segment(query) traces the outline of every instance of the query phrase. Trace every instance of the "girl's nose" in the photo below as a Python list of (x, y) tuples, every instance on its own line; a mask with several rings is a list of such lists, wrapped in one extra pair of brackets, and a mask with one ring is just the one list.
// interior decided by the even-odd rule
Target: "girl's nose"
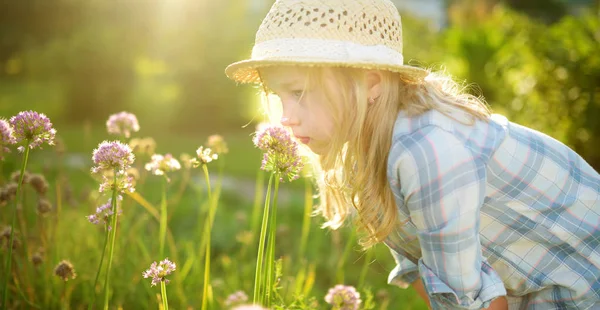
[(282, 125), (288, 127), (293, 126), (298, 124), (297, 120), (291, 118), (286, 116), (283, 116), (280, 121)]

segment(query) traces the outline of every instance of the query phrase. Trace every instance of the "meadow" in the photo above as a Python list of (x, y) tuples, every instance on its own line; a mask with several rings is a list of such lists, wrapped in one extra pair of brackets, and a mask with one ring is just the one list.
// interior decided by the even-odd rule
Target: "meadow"
[[(112, 309), (230, 309), (253, 301), (264, 204), (268, 201), (278, 206), (277, 223), (271, 226), (276, 242), (273, 256), (267, 256), (261, 274), (272, 272), (268, 290), (263, 287), (261, 294), (271, 291), (269, 299), (258, 299), (273, 309), (347, 309), (327, 303), (325, 299), (329, 289), (339, 284), (354, 287), (360, 295), (360, 309), (427, 309), (412, 289), (404, 290), (387, 284), (387, 275), (395, 263), (384, 244), (363, 252), (351, 225), (335, 231), (320, 228), (323, 219), (311, 215), (316, 199), (311, 179), (302, 177), (291, 182), (287, 179), (272, 189), (269, 172), (261, 170), (261, 150), (255, 147), (248, 131), (226, 136), (219, 143), (212, 132), (189, 136), (163, 134), (151, 138), (143, 135), (144, 121), (139, 132), (132, 131), (130, 136), (110, 134), (102, 124), (65, 128), (55, 126), (55, 145), (43, 144), (24, 152), (17, 151), (17, 145), (8, 145), (10, 153), (4, 152), (0, 175), (1, 194), (0, 221), (2, 228), (2, 292), (7, 288), (4, 301), (10, 309), (97, 309), (102, 307)], [(91, 168), (99, 165), (100, 150), (110, 144), (130, 145), (135, 156), (127, 173), (115, 183), (113, 178), (121, 174), (92, 173)], [(167, 259), (177, 267), (169, 275), (152, 273), (151, 264)], [(220, 154), (209, 159), (195, 153), (199, 146), (210, 146)], [(13, 251), (9, 251), (11, 222), (14, 214), (16, 219)], [(7, 254), (12, 254), (11, 273), (7, 278)], [(122, 187), (123, 182), (131, 182), (136, 191), (131, 192)], [(107, 211), (117, 208), (108, 198), (118, 202), (117, 218)], [(88, 218), (102, 205), (107, 206), (96, 217)], [(108, 184), (103, 193), (98, 190), (101, 183)], [(158, 277), (156, 282), (144, 278), (147, 269), (149, 278)], [(115, 188), (120, 189), (121, 201), (116, 198)], [(196, 158), (197, 166), (190, 164), (190, 158)], [(155, 154), (166, 155), (158, 162)], [(18, 200), (17, 187), (23, 197)], [(158, 168), (164, 175), (155, 175)]]

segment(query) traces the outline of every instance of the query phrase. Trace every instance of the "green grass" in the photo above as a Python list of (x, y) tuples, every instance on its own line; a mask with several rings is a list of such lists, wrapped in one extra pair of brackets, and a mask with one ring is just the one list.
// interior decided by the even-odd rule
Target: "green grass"
[[(92, 151), (100, 141), (110, 138), (101, 127), (88, 129), (56, 127), (67, 146), (66, 157), (58, 156), (51, 147), (32, 151), (28, 171), (43, 173), (50, 182), (50, 189), (47, 196), (56, 208), (48, 217), (38, 217), (35, 212), (37, 194), (27, 185), (22, 214), (24, 220), (30, 256), (40, 246), (45, 248), (45, 261), (40, 267), (34, 267), (21, 250), (17, 251), (13, 270), (27, 299), (42, 309), (59, 308), (68, 303), (72, 309), (86, 309), (92, 295), (92, 286), (100, 258), (104, 232), (102, 228), (88, 222), (85, 216), (93, 213), (95, 207), (107, 200), (97, 192), (98, 184), (89, 174)], [(279, 206), (276, 256), (283, 258), (283, 273), (280, 293), (287, 304), (292, 303), (295, 283), (301, 270), (311, 264), (314, 268), (314, 286), (305, 300), (311, 297), (318, 301), (318, 309), (327, 309), (323, 299), (329, 287), (339, 283), (357, 286), (366, 255), (350, 237), (351, 227), (345, 227), (337, 231), (319, 229), (323, 219), (316, 217), (312, 218), (308, 247), (302, 258), (298, 258), (304, 205), (304, 180), (282, 184)], [(167, 239), (166, 256), (177, 265), (177, 270), (170, 278), (172, 282), (167, 287), (171, 309), (200, 308), (202, 286), (203, 260), (200, 249), (206, 198), (201, 169), (194, 169), (191, 179), (200, 181), (185, 185), (181, 199), (175, 199), (183, 181), (183, 172), (173, 174), (169, 190), (169, 230), (171, 237)], [(132, 309), (158, 308), (160, 288), (150, 286), (150, 280), (142, 278), (142, 273), (154, 261), (163, 260), (158, 255), (158, 221), (141, 205), (127, 196), (123, 203), (123, 214), (119, 219), (111, 285), (111, 306)], [(244, 290), (251, 298), (256, 260), (256, 242), (248, 243), (240, 242), (240, 236), (249, 231), (254, 196), (234, 187), (224, 189), (220, 196), (212, 237), (211, 276), (216, 305), (215, 309), (223, 309), (223, 301), (230, 294), (238, 290)], [(395, 265), (385, 245), (373, 248), (364, 284), (358, 288), (365, 300), (367, 287), (374, 295), (375, 309), (399, 309), (425, 309), (425, 305), (412, 289), (404, 290), (386, 284), (387, 274)], [(224, 135), (231, 151), (225, 158), (224, 173), (253, 190), (255, 177), (260, 164), (261, 154), (253, 147), (248, 132), (235, 135)], [(155, 134), (159, 153), (172, 153), (176, 156), (182, 152), (193, 154), (210, 133), (193, 136), (163, 134)], [(146, 176), (145, 182), (137, 184), (136, 191), (157, 209), (160, 201), (160, 178), (155, 176)], [(64, 283), (52, 274), (54, 266), (62, 259), (69, 259), (76, 268), (77, 278)], [(2, 183), (6, 182), (9, 174), (19, 168), (21, 157), (13, 152), (1, 166)], [(23, 305), (24, 299), (11, 283), (10, 303)], [(14, 205), (10, 203), (0, 209), (0, 223), (5, 224)], [(96, 305), (101, 307), (103, 279), (101, 275), (97, 290)], [(344, 266), (339, 263), (348, 245), (351, 250)], [(84, 159), (79, 166), (65, 163), (78, 158)], [(216, 175), (218, 161), (210, 166), (211, 175)]]

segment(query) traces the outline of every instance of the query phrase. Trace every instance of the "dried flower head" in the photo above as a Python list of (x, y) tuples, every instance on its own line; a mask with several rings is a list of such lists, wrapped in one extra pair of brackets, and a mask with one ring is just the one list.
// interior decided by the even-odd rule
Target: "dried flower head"
[(32, 255), (31, 260), (34, 266), (37, 267), (43, 263), (45, 258), (45, 252), (43, 248), (39, 248), (37, 252)]
[[(49, 145), (54, 145), (56, 130), (52, 128), (52, 124), (46, 115), (32, 111), (19, 112), (16, 116), (11, 117), (10, 122), (14, 130), (14, 136), (16, 140), (16, 143), (29, 143), (29, 148), (33, 149), (45, 143)], [(24, 147), (20, 146), (18, 151), (24, 151)]]
[[(93, 224), (98, 224), (102, 221), (105, 226), (109, 231), (113, 228), (110, 225), (110, 219), (113, 214), (112, 205), (112, 198), (108, 198), (110, 199), (104, 204), (96, 208), (96, 210), (94, 214), (87, 216), (87, 219)], [(117, 198), (117, 216), (122, 215), (122, 210), (120, 206), (120, 202), (122, 201), (122, 196), (118, 195)]]
[(221, 135), (212, 135), (210, 136), (209, 136), (206, 144), (208, 148), (212, 149), (215, 153), (220, 154), (226, 154), (229, 152), (227, 144)]
[(92, 173), (99, 173), (105, 171), (112, 171), (116, 170), (122, 172), (130, 168), (134, 161), (135, 157), (129, 146), (118, 141), (105, 141), (99, 144), (98, 148), (93, 151), (92, 160), (96, 166), (92, 168)]
[[(8, 249), (8, 248), (10, 241), (10, 237), (12, 229), (11, 226), (5, 226), (0, 233), (0, 248), (4, 249)], [(16, 231), (13, 235), (13, 250), (17, 249), (21, 246), (20, 240), (18, 236)]]
[(6, 153), (10, 153), (10, 148), (9, 150), (8, 145), (16, 144), (16, 140), (14, 136), (14, 131), (11, 125), (4, 119), (0, 119), (0, 160), (4, 160), (3, 154)]
[(298, 149), (298, 144), (291, 136), (285, 128), (277, 126), (265, 127), (263, 131), (257, 132), (253, 140), (255, 146), (264, 151), (261, 169), (274, 172), (280, 174), (280, 179), (282, 182), (285, 175), (291, 181), (299, 178), (303, 166), (303, 162)]
[(53, 273), (64, 281), (68, 281), (70, 279), (68, 278), (75, 279), (76, 277), (76, 273), (72, 263), (67, 260), (62, 260), (55, 268)]
[(134, 138), (130, 140), (129, 145), (132, 149), (134, 153), (140, 154), (144, 154), (150, 156), (154, 154), (155, 152), (156, 147), (156, 143), (154, 139), (150, 137), (145, 137), (147, 138)]
[[(13, 182), (18, 184), (20, 177), (21, 172), (17, 170), (12, 173), (11, 172), (10, 180)], [(22, 184), (28, 184), (30, 179), (31, 174), (26, 170), (25, 170), (23, 174), (23, 180)]]
[(241, 291), (236, 291), (228, 296), (225, 301), (224, 304), (229, 307), (232, 306), (243, 303), (248, 301), (248, 297), (245, 292)]
[(158, 154), (154, 154), (151, 158), (151, 162), (150, 162), (145, 165), (145, 169), (149, 171), (155, 175), (164, 175), (169, 172), (180, 170), (181, 166), (178, 160), (174, 158), (171, 154), (162, 155)]
[(339, 284), (330, 289), (329, 289), (328, 293), (325, 298), (325, 301), (333, 306), (333, 309), (344, 310), (358, 310), (361, 303), (360, 295), (353, 286), (347, 286)]
[(44, 216), (51, 212), (52, 210), (52, 204), (46, 199), (42, 198), (38, 200), (37, 211), (38, 215)]
[(127, 138), (131, 137), (130, 136), (131, 132), (138, 132), (140, 128), (137, 118), (134, 114), (123, 111), (124, 112), (117, 113), (110, 116), (106, 124), (108, 133), (113, 134), (123, 135)]
[(212, 151), (212, 149), (208, 148), (203, 148), (205, 147), (201, 146), (196, 150), (197, 158), (193, 158), (191, 161), (193, 167), (197, 167), (201, 165), (202, 164), (207, 164), (213, 161), (218, 159), (218, 154)]
[(41, 174), (31, 174), (28, 179), (29, 183), (39, 195), (45, 195), (48, 189), (48, 183), (44, 176)]
[(176, 269), (176, 265), (172, 262), (166, 258), (157, 264), (157, 262), (153, 262), (148, 270), (147, 270), (142, 274), (144, 278), (152, 278), (151, 286), (156, 286), (159, 282), (164, 281), (167, 285), (169, 282), (169, 280), (165, 278), (172, 273)]
[(15, 198), (18, 187), (17, 183), (12, 182), (7, 184), (1, 189), (0, 190), (0, 205), (6, 204)]

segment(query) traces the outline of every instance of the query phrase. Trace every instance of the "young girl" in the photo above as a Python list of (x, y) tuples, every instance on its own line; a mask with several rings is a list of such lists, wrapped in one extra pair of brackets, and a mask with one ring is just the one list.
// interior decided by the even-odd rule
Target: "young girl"
[(404, 288), (411, 284), (433, 309), (600, 309), (600, 175), (579, 156), (563, 144), (544, 134), (510, 122), (502, 116), (492, 115), (482, 100), (464, 93), (448, 77), (403, 64), (401, 20), (397, 10), (389, 0), (277, 0), (258, 29), (251, 59), (232, 64), (225, 70), (228, 76), (237, 82), (259, 84), (282, 104), (281, 122), (316, 155), (317, 177), (321, 201), (319, 209), (330, 227), (337, 228), (353, 213), (357, 213), (360, 227), (365, 233), (364, 246), (385, 242), (398, 263), (387, 280)]

